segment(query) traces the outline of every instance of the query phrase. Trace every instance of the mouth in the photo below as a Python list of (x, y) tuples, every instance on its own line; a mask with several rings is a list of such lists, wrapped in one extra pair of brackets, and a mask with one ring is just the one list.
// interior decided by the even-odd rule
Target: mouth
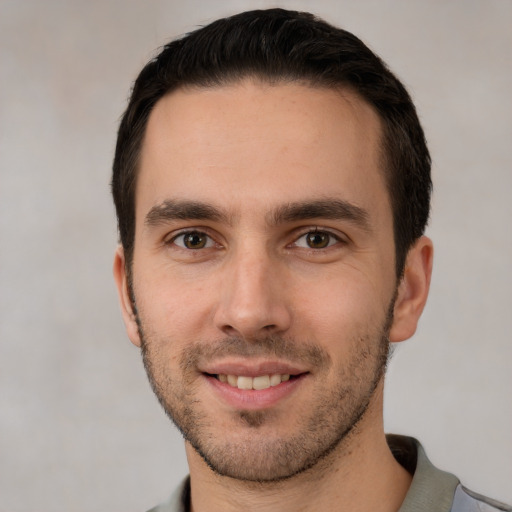
[(297, 368), (284, 364), (274, 364), (248, 365), (242, 364), (219, 364), (214, 368), (202, 369), (202, 374), (216, 398), (234, 410), (262, 410), (277, 406), (283, 400), (295, 393), (311, 373), (303, 368)]
[(212, 361), (199, 366), (199, 370), (212, 393), (212, 398), (228, 405), (231, 410), (260, 410), (272, 408), (293, 396), (299, 389), (303, 389), (306, 382), (311, 375), (311, 370), (303, 365), (287, 361), (256, 359), (247, 359), (233, 357), (222, 360)]

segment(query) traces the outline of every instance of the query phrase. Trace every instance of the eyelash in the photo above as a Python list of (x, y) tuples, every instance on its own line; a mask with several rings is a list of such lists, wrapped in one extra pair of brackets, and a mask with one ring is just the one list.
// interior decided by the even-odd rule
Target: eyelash
[[(340, 243), (347, 243), (340, 236), (335, 234), (328, 230), (316, 228), (313, 229), (309, 228), (308, 230), (303, 232), (297, 237), (294, 240), (288, 247), (298, 247), (302, 249), (315, 252), (329, 248)], [(183, 250), (192, 251), (204, 249), (208, 249), (220, 244), (216, 243), (212, 236), (208, 234), (205, 230), (195, 229), (180, 232), (165, 242), (167, 245), (174, 245)], [(306, 237), (311, 235), (318, 236), (318, 235), (327, 237), (327, 242), (325, 246), (321, 247), (301, 246), (298, 242)], [(206, 238), (205, 245), (198, 247), (187, 247), (186, 244), (185, 237), (194, 235)], [(176, 243), (181, 237), (182, 239), (182, 243)], [(309, 245), (306, 240), (305, 245)], [(319, 243), (323, 243), (321, 239)]]
[[(340, 243), (344, 243), (345, 242), (341, 237), (326, 229), (321, 229), (316, 227), (313, 229), (309, 229), (296, 238), (294, 242), (291, 245), (307, 250), (316, 252), (317, 251), (324, 250), (329, 248)], [(316, 247), (304, 246), (302, 247), (298, 245), (298, 242), (306, 237), (313, 235), (322, 235), (328, 237), (327, 244), (323, 247)]]
[[(175, 245), (181, 249), (190, 251), (203, 249), (207, 249), (217, 245), (215, 241), (206, 231), (198, 229), (189, 230), (183, 231), (175, 235), (165, 242), (166, 244), (171, 245)], [(206, 238), (206, 245), (202, 247), (192, 248), (185, 246), (185, 237), (195, 235)], [(176, 243), (176, 241), (181, 238), (183, 239), (183, 243), (181, 244)]]

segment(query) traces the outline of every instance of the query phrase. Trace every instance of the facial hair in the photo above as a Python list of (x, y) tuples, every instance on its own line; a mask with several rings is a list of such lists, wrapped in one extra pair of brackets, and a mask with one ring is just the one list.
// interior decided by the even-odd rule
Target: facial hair
[[(249, 340), (233, 337), (207, 342), (197, 342), (187, 345), (179, 355), (179, 374), (171, 374), (161, 353), (161, 347), (172, 342), (149, 333), (137, 313), (143, 361), (151, 386), (164, 410), (190, 444), (213, 471), (220, 475), (244, 481), (261, 482), (277, 482), (294, 476), (318, 464), (352, 435), (368, 409), (377, 387), (384, 375), (389, 355), (388, 333), (392, 322), (393, 300), (382, 325), (377, 329), (370, 329), (351, 340), (346, 362), (342, 367), (334, 368), (332, 359), (327, 351), (319, 345), (279, 336), (270, 336)], [(268, 359), (276, 358), (304, 365), (317, 377), (313, 397), (308, 403), (297, 404), (298, 417), (290, 433), (284, 436), (274, 426), (288, 420), (274, 410), (250, 411), (246, 410), (234, 411), (227, 431), (215, 414), (208, 414), (197, 391), (199, 374), (197, 369), (201, 362), (228, 355), (248, 358), (264, 357)], [(334, 372), (334, 379), (328, 382), (326, 378)]]

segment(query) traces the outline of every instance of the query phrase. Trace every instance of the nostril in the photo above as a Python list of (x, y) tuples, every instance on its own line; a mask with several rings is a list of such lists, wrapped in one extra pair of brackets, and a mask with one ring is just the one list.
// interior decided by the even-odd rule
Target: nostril
[(238, 335), (238, 332), (233, 326), (229, 325), (223, 325), (221, 329), (224, 333), (231, 336), (235, 336)]

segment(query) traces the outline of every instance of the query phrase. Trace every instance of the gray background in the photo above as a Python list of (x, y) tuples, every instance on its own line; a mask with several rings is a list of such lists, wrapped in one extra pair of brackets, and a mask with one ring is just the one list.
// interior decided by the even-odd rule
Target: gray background
[[(138, 352), (125, 337), (111, 273), (116, 232), (108, 185), (117, 123), (136, 72), (162, 43), (216, 17), (249, 8), (277, 5), (267, 1), (116, 1), (0, 0), (0, 511), (142, 511), (164, 498), (187, 471), (181, 439), (159, 408), (147, 385)], [(509, 0), (395, 1), (277, 1), (280, 6), (311, 10), (359, 35), (389, 63), (410, 89), (424, 123), (434, 159), (435, 194), (430, 234), (437, 246), (431, 297), (416, 337), (398, 348), (391, 367), (386, 397), (386, 429), (419, 437), (434, 463), (456, 473), (468, 487), (512, 503), (512, 340), (512, 199), (512, 101), (512, 4)]]

